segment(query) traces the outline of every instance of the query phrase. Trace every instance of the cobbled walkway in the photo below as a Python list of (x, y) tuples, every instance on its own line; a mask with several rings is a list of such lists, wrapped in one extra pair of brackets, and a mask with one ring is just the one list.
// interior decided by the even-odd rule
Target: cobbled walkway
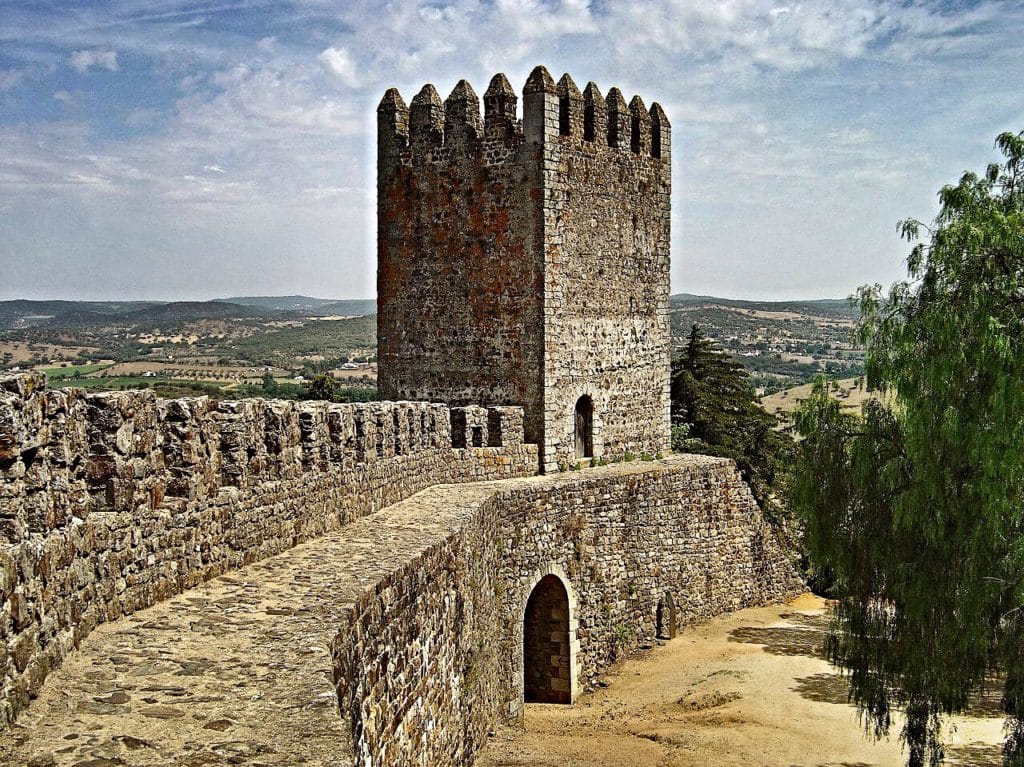
[(19, 718), (11, 731), (0, 736), (0, 765), (14, 767), (121, 767), (233, 765), (264, 767), (349, 764), (352, 752), (347, 727), (340, 716), (331, 677), (330, 643), (337, 631), (346, 607), (379, 579), (444, 537), (497, 487), (497, 482), (470, 485), (436, 486), (340, 530), (224, 576), (153, 607), (94, 630), (60, 669), (49, 676), (41, 694)]

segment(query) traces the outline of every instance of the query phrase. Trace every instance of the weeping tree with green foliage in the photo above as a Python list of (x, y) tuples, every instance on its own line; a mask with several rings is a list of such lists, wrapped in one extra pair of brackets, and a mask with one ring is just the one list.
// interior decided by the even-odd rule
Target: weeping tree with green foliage
[(986, 681), (1001, 683), (1007, 723), (1004, 765), (1024, 765), (1024, 134), (1003, 133), (995, 142), (1006, 161), (991, 165), (981, 177), (971, 173), (940, 192), (940, 212), (932, 227), (913, 220), (900, 223), (901, 233), (915, 245), (908, 260), (909, 281), (897, 283), (884, 298), (878, 286), (860, 289), (859, 341), (865, 346), (868, 384), (885, 395), (868, 402), (859, 417), (846, 414), (820, 387), (804, 404), (796, 420), (802, 436), (791, 499), (806, 524), (806, 544), (813, 563), (832, 572), (838, 601), (828, 646), (833, 660), (848, 673), (852, 697), (875, 736), (889, 732), (894, 708), (902, 708), (907, 718), (901, 734), (911, 767), (942, 762), (941, 718), (962, 710)]

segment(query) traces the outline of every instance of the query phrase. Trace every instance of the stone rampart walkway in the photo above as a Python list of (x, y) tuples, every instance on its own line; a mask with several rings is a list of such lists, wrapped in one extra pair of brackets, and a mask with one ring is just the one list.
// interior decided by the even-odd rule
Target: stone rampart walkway
[(336, 766), (349, 764), (353, 755), (347, 724), (338, 713), (329, 647), (357, 597), (462, 526), (497, 489), (572, 484), (582, 476), (590, 478), (648, 472), (659, 464), (701, 464), (716, 460), (693, 456), (676, 456), (657, 463), (620, 464), (566, 474), (460, 485), (439, 485), (327, 535), (240, 570), (120, 620), (97, 627), (61, 668), (48, 677), (41, 694), (0, 739), (0, 765), (41, 767), (201, 767), (208, 765), (246, 765), (250, 767)]
[(253, 767), (290, 767), (294, 765), (345, 765), (352, 759), (347, 727), (339, 715), (331, 675), (329, 645), (353, 599), (386, 574), (446, 536), (478, 503), (494, 491), (496, 482), (471, 485), (437, 486), (344, 528), (116, 622), (98, 627), (46, 682), (40, 697), (20, 716), (12, 731), (0, 736), (0, 764), (37, 767), (68, 767), (249, 765)]

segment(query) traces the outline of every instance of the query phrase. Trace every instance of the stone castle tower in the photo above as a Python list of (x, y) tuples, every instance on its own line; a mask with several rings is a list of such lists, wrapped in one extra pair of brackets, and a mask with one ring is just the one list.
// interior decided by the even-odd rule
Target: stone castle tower
[(524, 407), (526, 441), (539, 444), (541, 466), (548, 471), (590, 457), (654, 454), (669, 449), (669, 361), (670, 126), (663, 109), (655, 102), (649, 111), (637, 95), (627, 104), (617, 87), (603, 97), (594, 82), (581, 91), (567, 74), (556, 84), (544, 66), (535, 68), (524, 86), (522, 120), (517, 117), (517, 96), (504, 75), (496, 74), (484, 94), (483, 120), (474, 89), (463, 79), (443, 103), (434, 87), (426, 84), (407, 107), (397, 89), (388, 90), (378, 108), (378, 330), (379, 388), (382, 399), (434, 400), (456, 405), (518, 404)]

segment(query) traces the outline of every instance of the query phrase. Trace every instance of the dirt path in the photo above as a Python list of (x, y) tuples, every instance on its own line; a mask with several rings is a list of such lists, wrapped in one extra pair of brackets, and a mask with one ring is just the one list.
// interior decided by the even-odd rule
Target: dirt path
[[(745, 610), (684, 631), (676, 639), (613, 668), (603, 679), (609, 685), (584, 695), (574, 707), (528, 704), (524, 731), (499, 729), (478, 762), (478, 767), (728, 767), (845, 767), (898, 766), (906, 763), (896, 736), (903, 722), (894, 723), (892, 739), (875, 742), (865, 738), (854, 708), (846, 702), (846, 683), (818, 652), (826, 622), (822, 600), (807, 595), (782, 606)], [(980, 700), (969, 717), (959, 718), (947, 741), (947, 764), (993, 767), (1000, 765), (1001, 721), (994, 699)]]

